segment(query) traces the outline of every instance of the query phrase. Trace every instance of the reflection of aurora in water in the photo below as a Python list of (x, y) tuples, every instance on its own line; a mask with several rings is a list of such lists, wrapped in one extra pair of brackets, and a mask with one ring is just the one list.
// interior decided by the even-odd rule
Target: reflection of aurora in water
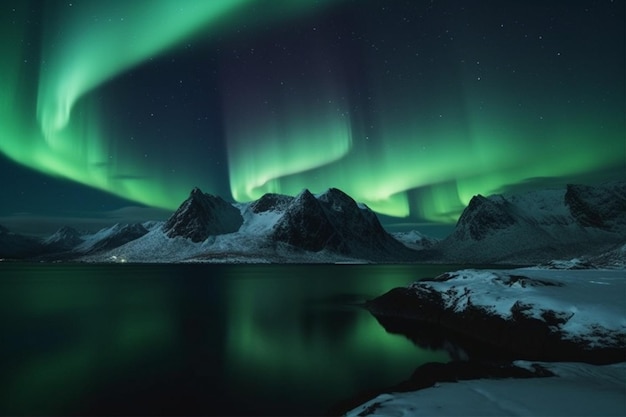
[(384, 215), (453, 222), (474, 193), (490, 194), (519, 184), (614, 178), (625, 170), (623, 1), (586, 9), (578, 5), (489, 5), (449, 6), (348, 1), (274, 1), (271, 7), (257, 0), (125, 2), (117, 1), (55, 2), (35, 14), (27, 4), (0, 15), (2, 31), (0, 81), (0, 151), (13, 160), (46, 174), (71, 180), (155, 207), (174, 208), (196, 184), (208, 192), (231, 196), (238, 201), (254, 200), (266, 192), (297, 193), (304, 187), (318, 192), (332, 186), (340, 188)]
[(347, 399), (359, 391), (394, 384), (408, 377), (414, 368), (428, 361), (446, 362), (448, 354), (416, 347), (403, 336), (388, 334), (365, 310), (341, 303), (340, 297), (350, 293), (370, 298), (395, 286), (407, 284), (417, 276), (434, 276), (446, 270), (446, 266), (374, 265), (365, 266), (177, 265), (24, 265), (4, 263), (0, 265), (0, 312), (4, 319), (0, 326), (5, 341), (0, 347), (3, 373), (0, 377), (0, 413), (4, 415), (115, 415), (158, 414), (221, 415), (224, 409), (231, 415), (264, 415), (301, 413), (305, 404), (313, 415), (321, 414), (334, 402)]

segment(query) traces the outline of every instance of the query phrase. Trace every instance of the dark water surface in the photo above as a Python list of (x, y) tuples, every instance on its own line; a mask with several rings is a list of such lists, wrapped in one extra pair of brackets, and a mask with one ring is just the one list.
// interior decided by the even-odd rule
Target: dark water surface
[(375, 297), (394, 287), (456, 268), (449, 266), (388, 265), (142, 265), (26, 264), (0, 263), (0, 414), (5, 415), (242, 415), (308, 415), (325, 413), (330, 406), (363, 390), (393, 385), (407, 378), (417, 366), (427, 362), (450, 360), (446, 352), (421, 349), (402, 336), (388, 334), (368, 312), (350, 303)]

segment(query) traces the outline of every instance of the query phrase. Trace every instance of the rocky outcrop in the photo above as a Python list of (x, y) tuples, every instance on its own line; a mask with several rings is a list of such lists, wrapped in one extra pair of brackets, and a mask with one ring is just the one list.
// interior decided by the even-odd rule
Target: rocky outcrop
[(188, 199), (184, 201), (174, 214), (168, 219), (163, 228), (167, 235), (172, 238), (177, 237), (182, 237), (187, 238), (195, 242), (201, 242), (205, 240), (210, 236), (236, 232), (243, 223), (243, 219), (238, 209), (218, 196), (203, 193), (199, 188), (194, 188), (191, 193)]
[[(404, 334), (414, 341), (422, 337), (425, 329), (438, 329), (438, 339), (453, 340), (472, 357), (472, 352), (487, 351), (489, 357), (499, 356), (505, 359), (517, 359), (551, 361), (582, 361), (595, 364), (607, 364), (626, 360), (626, 330), (604, 328), (602, 324), (589, 324), (587, 319), (580, 319), (583, 327), (587, 326), (587, 331), (572, 335), (566, 326), (567, 322), (579, 320), (574, 308), (562, 309), (536, 305), (525, 298), (527, 294), (540, 292), (543, 287), (565, 287), (562, 283), (507, 273), (494, 274), (486, 279), (493, 280), (493, 285), (484, 290), (474, 289), (470, 278), (464, 277), (461, 272), (442, 275), (432, 280), (424, 280), (405, 288), (396, 288), (366, 304), (367, 308), (388, 331)], [(495, 306), (510, 295), (510, 289), (522, 288), (512, 299), (507, 300), (511, 307), (503, 313)], [(436, 285), (450, 281), (449, 285)], [(547, 293), (555, 293), (551, 288)]]

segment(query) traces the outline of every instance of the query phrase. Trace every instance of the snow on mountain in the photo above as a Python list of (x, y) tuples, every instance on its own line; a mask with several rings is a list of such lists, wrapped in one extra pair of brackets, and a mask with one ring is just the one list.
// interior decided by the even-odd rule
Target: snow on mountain
[(90, 261), (172, 262), (179, 261), (244, 262), (330, 262), (413, 259), (414, 253), (393, 238), (383, 229), (374, 213), (365, 206), (360, 206), (343, 192), (333, 189), (314, 197), (307, 189), (296, 197), (273, 194), (267, 194), (252, 203), (230, 205), (222, 200), (195, 189), (191, 195), (162, 227), (155, 227), (140, 238), (109, 251), (83, 259)]
[(46, 246), (47, 250), (62, 251), (70, 250), (83, 243), (82, 234), (72, 227), (65, 226), (62, 227), (49, 237), (43, 240), (43, 245)]
[(531, 363), (517, 360), (514, 365), (530, 368), (540, 366), (551, 372), (556, 376), (539, 378), (462, 380), (455, 382), (442, 382), (426, 389), (409, 392), (394, 392), (382, 394), (350, 411), (345, 415), (350, 417), (365, 416), (500, 416), (619, 416), (626, 414), (626, 363), (598, 366), (581, 363)]
[(394, 238), (402, 243), (411, 249), (418, 250), (429, 249), (433, 248), (436, 244), (440, 242), (440, 239), (429, 237), (416, 230), (412, 230), (407, 232), (395, 232), (391, 234)]
[(201, 242), (205, 240), (210, 236), (234, 232), (238, 230), (243, 222), (240, 212), (233, 205), (228, 203), (219, 197), (204, 193), (198, 188), (194, 188), (190, 195), (167, 221), (163, 227), (167, 235), (172, 238), (180, 236), (188, 238), (195, 242)]
[(117, 224), (111, 227), (102, 229), (96, 233), (82, 236), (82, 242), (73, 249), (76, 253), (86, 254), (106, 251), (123, 245), (128, 242), (133, 241), (148, 233), (148, 230), (140, 223), (123, 225)]
[(626, 270), (626, 244), (622, 244), (624, 245), (619, 245), (613, 249), (599, 255), (589, 257), (585, 257), (585, 261), (590, 264), (597, 268), (601, 268), (620, 269)]
[(568, 185), (566, 189), (536, 191), (518, 195), (496, 195), (488, 197), (474, 196), (459, 219), (455, 231), (437, 246), (446, 261), (464, 263), (517, 263), (532, 264), (552, 259), (574, 257), (590, 254), (598, 254), (611, 248), (617, 243), (626, 241), (626, 182), (616, 182), (594, 187)]

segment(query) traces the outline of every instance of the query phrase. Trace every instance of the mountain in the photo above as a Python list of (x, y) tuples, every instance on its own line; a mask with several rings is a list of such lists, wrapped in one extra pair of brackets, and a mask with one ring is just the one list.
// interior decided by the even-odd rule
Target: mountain
[(56, 251), (65, 251), (73, 249), (83, 242), (80, 232), (73, 228), (68, 226), (63, 226), (52, 235), (42, 241), (43, 244), (47, 251), (53, 252)]
[(461, 215), (453, 232), (441, 241), (425, 237), (416, 231), (388, 234), (370, 209), (335, 187), (316, 195), (305, 189), (295, 197), (270, 193), (253, 202), (233, 204), (195, 188), (167, 221), (116, 225), (91, 234), (82, 234), (71, 228), (63, 228), (43, 241), (15, 234), (0, 226), (0, 257), (46, 260), (73, 259), (98, 262), (119, 261), (154, 262), (204, 261), (219, 262), (405, 262), (538, 264), (557, 259), (582, 258), (585, 264), (623, 265), (623, 246), (626, 242), (626, 182), (615, 182), (599, 186), (569, 185), (564, 189), (544, 190), (515, 195), (474, 196)]
[(431, 249), (437, 245), (440, 241), (440, 239), (435, 238), (427, 236), (416, 230), (411, 230), (407, 232), (395, 232), (390, 234), (396, 239), (401, 242), (406, 246), (412, 249), (417, 250), (427, 250)]
[(38, 240), (30, 237), (11, 232), (10, 230), (0, 225), (0, 259), (5, 258), (15, 258), (19, 259), (36, 255), (42, 250), (42, 246)]
[(316, 197), (307, 190), (303, 191), (290, 202), (281, 218), (277, 222), (271, 235), (273, 239), (307, 251), (318, 252), (324, 250), (345, 255), (372, 260), (401, 259), (409, 260), (417, 254), (409, 250), (385, 231), (374, 213), (364, 205), (359, 205), (349, 196), (336, 188), (332, 188)]
[(41, 248), (40, 244), (36, 240), (29, 237), (14, 233), (0, 224), (0, 259), (7, 258), (21, 258), (29, 256), (38, 252)]
[(351, 197), (337, 189), (330, 189), (324, 193), (315, 196), (306, 189), (295, 197), (269, 193), (250, 203), (230, 204), (219, 198), (194, 189), (189, 197), (161, 227), (153, 226), (149, 232), (139, 238), (113, 249), (82, 258), (89, 261), (104, 261), (108, 260), (146, 262), (208, 261), (215, 262), (266, 262), (283, 263), (287, 262), (406, 261), (417, 259), (417, 252), (410, 250), (385, 231), (372, 211), (364, 205), (357, 204)]
[(564, 189), (536, 191), (518, 195), (497, 195), (486, 197), (479, 195), (473, 197), (459, 219), (453, 233), (435, 247), (443, 261), (463, 263), (537, 263), (552, 259), (561, 259), (602, 253), (613, 248), (620, 242), (626, 242), (626, 182), (616, 182), (597, 186), (569, 185)]
[(74, 251), (81, 254), (92, 254), (100, 252), (104, 252), (121, 246), (127, 243), (135, 240), (147, 234), (148, 230), (140, 223), (135, 223), (125, 225), (117, 224), (111, 227), (102, 229), (94, 234), (84, 236), (80, 244), (73, 248)]
[(202, 242), (212, 235), (217, 235), (236, 232), (244, 222), (239, 210), (219, 197), (204, 193), (198, 188), (194, 188), (190, 195), (167, 221), (163, 228), (167, 235), (172, 238), (177, 237), (183, 237), (191, 239), (194, 242)]

